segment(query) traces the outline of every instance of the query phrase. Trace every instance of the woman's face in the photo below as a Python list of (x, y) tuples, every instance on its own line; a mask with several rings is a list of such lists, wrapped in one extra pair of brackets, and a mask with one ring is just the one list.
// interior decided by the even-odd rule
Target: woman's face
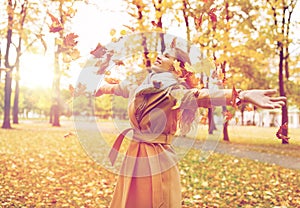
[(163, 55), (161, 55), (157, 56), (156, 60), (153, 65), (152, 68), (153, 71), (157, 73), (173, 71), (171, 70), (175, 67), (173, 67), (173, 62), (175, 59), (175, 53), (170, 51), (171, 52), (168, 52)]

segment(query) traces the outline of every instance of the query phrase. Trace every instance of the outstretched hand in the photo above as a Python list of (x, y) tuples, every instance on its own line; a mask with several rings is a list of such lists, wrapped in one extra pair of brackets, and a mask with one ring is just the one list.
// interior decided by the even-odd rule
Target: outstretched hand
[(240, 92), (239, 96), (242, 101), (242, 102), (251, 103), (256, 106), (260, 108), (270, 109), (279, 108), (285, 105), (286, 99), (287, 98), (282, 96), (278, 97), (270, 97), (275, 94), (278, 91), (271, 89), (268, 90), (248, 90)]

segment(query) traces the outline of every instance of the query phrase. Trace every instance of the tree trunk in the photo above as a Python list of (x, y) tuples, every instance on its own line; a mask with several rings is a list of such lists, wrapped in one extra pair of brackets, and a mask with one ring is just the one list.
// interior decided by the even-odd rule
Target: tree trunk
[[(8, 70), (9, 69), (6, 73), (5, 77), (4, 100), (4, 116), (2, 128), (8, 129), (11, 128), (10, 120), (11, 100), (11, 95), (12, 71), (13, 67), (10, 66), (9, 61), (10, 47), (12, 43), (12, 39), (13, 17), (13, 12), (8, 12), (8, 22), (7, 29), (6, 42), (5, 61), (5, 66)], [(12, 9), (12, 1), (10, 0), (8, 2), (8, 8)]]
[(18, 124), (19, 122), (18, 116), (19, 112), (19, 80), (16, 80), (15, 92), (14, 99), (13, 114), (13, 122), (14, 124)]
[(3, 121), (2, 128), (6, 129), (10, 129), (11, 127), (10, 119), (11, 105), (11, 92), (12, 74), (12, 70), (10, 70), (6, 72), (5, 80), (5, 84), (4, 93), (5, 93), (4, 100), (4, 117)]
[[(223, 140), (225, 141), (229, 141), (228, 126), (228, 121), (226, 120), (223, 125)], [(222, 111), (223, 113), (227, 112), (227, 107), (226, 106), (222, 106)]]
[(184, 18), (186, 29), (187, 46), (187, 51), (189, 54), (191, 46), (190, 44), (191, 40), (190, 33), (189, 21), (188, 20), (189, 16), (187, 11), (188, 11), (187, 5), (187, 1), (185, 0), (183, 0), (183, 8), (182, 10)]
[[(283, 65), (284, 57), (283, 44), (280, 42), (278, 42), (279, 50), (280, 50), (279, 55), (279, 88), (280, 96), (286, 96), (285, 93), (284, 86)], [(282, 125), (286, 123), (288, 123), (288, 110), (287, 103), (286, 105), (282, 107)], [(284, 128), (282, 134), (287, 137), (288, 137), (288, 128)], [(282, 139), (282, 144), (287, 144), (289, 143), (288, 140), (286, 140)]]
[(213, 108), (208, 108), (208, 123), (209, 127), (208, 130), (209, 134), (213, 134), (213, 131), (216, 130), (217, 130), (214, 120), (213, 112)]
[[(13, 113), (13, 122), (14, 124), (18, 124), (19, 122), (18, 116), (19, 112), (19, 61), (17, 61), (16, 66), (16, 76), (15, 83), (16, 81), (14, 98)], [(20, 52), (21, 51), (17, 52), (20, 53)], [(21, 42), (20, 43), (21, 45)], [(20, 45), (19, 46), (20, 48)]]
[(60, 126), (60, 75), (59, 56), (59, 45), (57, 50), (58, 50), (55, 54), (55, 58), (54, 62), (55, 62), (54, 72), (53, 87), (53, 100), (52, 109), (50, 109), (52, 112), (52, 126)]
[(59, 104), (55, 104), (52, 106), (53, 120), (52, 126), (56, 126), (59, 127), (60, 125), (60, 119), (59, 121), (60, 115), (60, 109)]
[(245, 111), (243, 107), (241, 110), (241, 125), (244, 126), (244, 111)]

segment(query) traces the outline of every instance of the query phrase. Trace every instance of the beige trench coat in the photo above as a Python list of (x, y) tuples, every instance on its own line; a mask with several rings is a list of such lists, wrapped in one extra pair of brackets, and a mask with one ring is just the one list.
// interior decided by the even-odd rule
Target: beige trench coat
[[(134, 132), (125, 157), (123, 163), (110, 206), (112, 208), (177, 208), (181, 207), (181, 195), (180, 176), (177, 165), (177, 158), (171, 144), (172, 140), (177, 128), (178, 114), (178, 109), (171, 108), (176, 104), (176, 100), (172, 95), (172, 91), (176, 90), (180, 83), (172, 73), (165, 72), (158, 74), (150, 74), (142, 85), (138, 87), (125, 83), (121, 83), (116, 87), (109, 89), (107, 87), (106, 91), (113, 91), (114, 94), (126, 97), (131, 97), (128, 111), (131, 125)], [(208, 91), (203, 90), (199, 91), (187, 90), (184, 93), (188, 96), (197, 96), (196, 103), (197, 107), (210, 107), (212, 103), (211, 99), (213, 96), (215, 104), (223, 102), (224, 100), (224, 93), (215, 93), (212, 97)], [(130, 130), (129, 129), (122, 133), (117, 140), (110, 154), (113, 163), (125, 134)], [(192, 106), (190, 102), (184, 104), (187, 108)], [(230, 97), (228, 90), (225, 96)]]

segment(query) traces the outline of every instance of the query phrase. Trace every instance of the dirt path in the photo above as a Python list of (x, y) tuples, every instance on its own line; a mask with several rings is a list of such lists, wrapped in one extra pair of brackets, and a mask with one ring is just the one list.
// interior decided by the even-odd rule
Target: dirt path
[[(278, 165), (286, 168), (300, 170), (300, 158), (288, 156), (277, 154), (260, 152), (251, 150), (245, 145), (234, 144), (230, 143), (226, 143), (214, 141), (208, 141), (202, 142), (196, 141), (194, 145), (194, 147), (205, 151), (212, 151), (217, 153), (230, 155), (241, 158), (246, 158), (257, 161), (265, 163)], [(300, 152), (300, 148), (299, 146), (299, 150)]]

